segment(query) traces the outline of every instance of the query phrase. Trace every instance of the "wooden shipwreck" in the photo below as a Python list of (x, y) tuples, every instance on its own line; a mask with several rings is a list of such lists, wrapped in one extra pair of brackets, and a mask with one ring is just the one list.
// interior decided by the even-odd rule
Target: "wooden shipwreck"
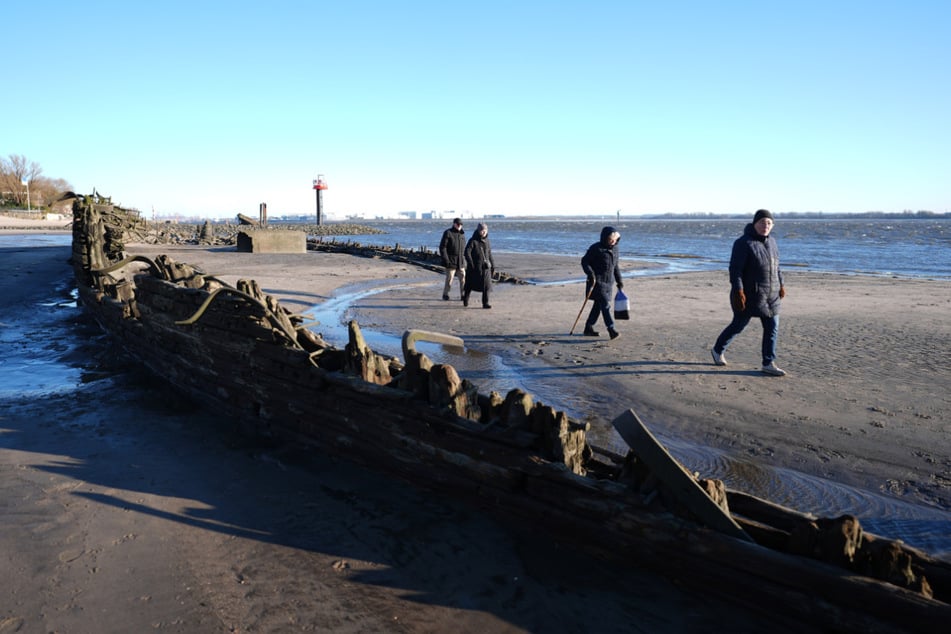
[(368, 348), (355, 321), (349, 324), (349, 343), (341, 350), (327, 344), (251, 280), (240, 280), (234, 288), (194, 267), (163, 256), (150, 259), (125, 252), (124, 235), (145, 223), (136, 214), (95, 195), (74, 199), (73, 262), (81, 302), (127, 351), (175, 387), (229, 415), (251, 432), (309, 445), (531, 524), (551, 536), (618, 563), (646, 568), (745, 608), (764, 611), (819, 631), (936, 632), (951, 621), (951, 565), (898, 542), (863, 532), (856, 517), (816, 518), (725, 488), (721, 481), (700, 479), (676, 463), (630, 410), (619, 415), (613, 424), (632, 449), (623, 456), (589, 445), (585, 425), (517, 390), (485, 393), (447, 365), (434, 364), (414, 347), (418, 339), (440, 339), (439, 335), (411, 331), (404, 335), (404, 359), (386, 358)]

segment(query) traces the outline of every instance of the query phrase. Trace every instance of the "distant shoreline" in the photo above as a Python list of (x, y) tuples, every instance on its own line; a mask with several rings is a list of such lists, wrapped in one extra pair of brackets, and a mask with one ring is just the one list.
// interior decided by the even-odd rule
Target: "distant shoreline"
[[(484, 220), (492, 222), (589, 222), (602, 221), (625, 222), (650, 221), (749, 221), (751, 214), (745, 212), (732, 214), (679, 213), (633, 215), (627, 214), (616, 215), (608, 213), (602, 214), (593, 213), (585, 215), (576, 214), (566, 215), (510, 215), (461, 213), (456, 215), (470, 222)], [(786, 220), (951, 220), (951, 212), (933, 212), (922, 211), (904, 213), (878, 212), (843, 213), (803, 212), (776, 212), (776, 217)], [(397, 216), (371, 217), (324, 218), (324, 222), (331, 224), (362, 224), (379, 222), (400, 223), (450, 222), (453, 215), (441, 217), (410, 218)], [(313, 218), (305, 216), (292, 217), (282, 216), (270, 218), (270, 225), (300, 225), (313, 224)], [(204, 222), (205, 218), (157, 218), (154, 222), (170, 221), (182, 223)], [(233, 222), (233, 218), (208, 218), (212, 223), (224, 223)]]
[[(545, 215), (457, 214), (469, 220), (490, 220), (494, 222), (583, 222), (602, 221), (627, 222), (650, 221), (747, 221), (750, 213), (723, 214), (719, 213), (686, 212), (681, 213), (647, 214), (587, 214)], [(784, 221), (797, 220), (837, 221), (842, 220), (886, 220), (891, 221), (914, 220), (951, 220), (951, 212), (935, 212), (927, 210), (909, 211), (902, 212), (880, 212), (874, 211), (850, 213), (803, 212), (776, 212)], [(0, 232), (13, 231), (47, 231), (66, 232), (71, 231), (71, 220), (49, 220), (27, 217), (31, 213), (24, 210), (0, 211)], [(456, 212), (446, 212), (446, 217), (411, 218), (398, 216), (369, 218), (361, 217), (331, 218), (324, 221), (330, 225), (363, 225), (375, 222), (417, 223), (426, 222), (445, 222)], [(197, 224), (207, 221), (213, 224), (236, 224), (235, 218), (196, 217), (189, 218), (176, 217), (147, 219), (151, 223)], [(271, 218), (269, 225), (275, 228), (314, 225), (314, 218), (303, 215), (297, 215), (290, 218), (286, 216)]]
[(5, 234), (23, 232), (66, 233), (71, 233), (71, 229), (72, 219), (49, 220), (37, 218), (26, 218), (18, 216), (4, 214), (0, 214), (0, 234)]

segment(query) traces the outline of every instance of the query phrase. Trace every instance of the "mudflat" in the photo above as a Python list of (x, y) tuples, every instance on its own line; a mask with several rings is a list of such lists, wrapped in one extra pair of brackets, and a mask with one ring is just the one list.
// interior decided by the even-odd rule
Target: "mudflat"
[[(731, 318), (726, 271), (636, 277), (638, 263), (625, 262), (625, 292), (631, 299), (631, 320), (616, 322), (622, 337), (610, 341), (600, 320), (600, 338), (580, 335), (592, 302), (587, 302), (573, 335), (569, 333), (585, 299), (579, 257), (496, 254), (497, 269), (537, 284), (497, 284), (492, 290), (490, 311), (476, 298), (465, 309), (454, 286), (451, 301), (441, 301), (443, 275), (403, 263), (331, 254), (266, 255), (187, 247), (142, 246), (143, 253), (167, 252), (174, 258), (198, 264), (234, 283), (239, 277), (252, 278), (294, 310), (318, 304), (346, 285), (371, 281), (393, 288), (353, 301), (350, 314), (362, 325), (397, 335), (410, 328), (444, 332), (462, 337), (468, 346), (499, 356), (526, 369), (544, 367), (548, 377), (569, 391), (574, 411), (593, 421), (596, 435), (624, 410), (632, 407), (647, 424), (663, 434), (801, 472), (951, 510), (951, 431), (947, 426), (951, 395), (951, 281), (784, 271), (787, 294), (782, 307), (777, 363), (789, 373), (784, 377), (768, 377), (760, 372), (761, 325), (754, 319), (726, 352), (728, 366), (713, 366), (709, 349)], [(506, 391), (511, 385), (484, 385), (479, 388)]]
[[(656, 576), (592, 561), (545, 539), (542, 527), (502, 525), (487, 515), (314, 452), (255, 446), (226, 432), (228, 422), (172, 398), (161, 385), (129, 387), (130, 393), (147, 397), (130, 403), (120, 384), (106, 395), (92, 383), (77, 393), (38, 400), (7, 395), (0, 403), (0, 554), (6, 565), (0, 604), (0, 632), (165, 631), (211, 632), (340, 631), (366, 632), (703, 631), (805, 631), (771, 622), (768, 615), (740, 613)], [(442, 276), (411, 265), (376, 259), (314, 253), (287, 255), (240, 254), (228, 249), (130, 245), (131, 251), (193, 263), (231, 282), (248, 277), (293, 310), (320, 304), (351, 284), (393, 284), (389, 289), (353, 302), (351, 312), (358, 322), (396, 335), (412, 327), (459, 335), (469, 347), (500, 356), (528, 372), (544, 371), (599, 430), (627, 407), (664, 434), (947, 509), (951, 507), (951, 445), (946, 427), (951, 373), (951, 284), (939, 281), (837, 276), (788, 271), (777, 361), (789, 376), (768, 378), (759, 372), (759, 325), (753, 322), (728, 351), (729, 366), (713, 367), (708, 348), (730, 317), (725, 272), (628, 278), (624, 289), (632, 299), (632, 320), (618, 324), (622, 336), (615, 341), (567, 334), (584, 300), (577, 259), (496, 254), (499, 270), (548, 284), (496, 286), (490, 310), (441, 300)], [(18, 251), (0, 313), (5, 329), (19, 306), (37, 301), (29, 289), (53, 287), (68, 274), (68, 248)], [(36, 337), (50, 325), (38, 317)]]

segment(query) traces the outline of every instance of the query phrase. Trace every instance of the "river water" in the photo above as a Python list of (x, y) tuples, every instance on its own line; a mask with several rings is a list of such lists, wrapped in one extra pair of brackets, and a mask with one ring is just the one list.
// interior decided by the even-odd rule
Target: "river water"
[[(778, 216), (772, 234), (778, 240), (783, 267), (819, 272), (951, 279), (951, 218), (849, 219), (784, 219)], [(663, 219), (550, 219), (540, 220), (488, 219), (489, 236), (494, 252), (530, 253), (581, 256), (592, 242), (596, 241), (603, 226), (614, 226), (622, 234), (619, 246), (622, 258), (652, 262), (662, 265), (653, 272), (665, 274), (678, 271), (727, 269), (732, 240), (742, 235), (746, 220)], [(451, 220), (375, 220), (364, 223), (386, 233), (376, 235), (350, 236), (351, 240), (367, 244), (436, 250), (442, 234)], [(464, 219), (466, 235), (470, 236), (479, 220)]]

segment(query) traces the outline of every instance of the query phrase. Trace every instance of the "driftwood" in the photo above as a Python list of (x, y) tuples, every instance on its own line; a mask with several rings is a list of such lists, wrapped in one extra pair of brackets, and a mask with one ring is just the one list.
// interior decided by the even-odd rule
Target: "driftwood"
[[(673, 499), (669, 504), (679, 503), (685, 506), (687, 512), (696, 515), (701, 522), (735, 538), (745, 541), (752, 541), (749, 537), (730, 515), (724, 496), (711, 496), (709, 491), (701, 487), (696, 478), (684, 469), (655, 438), (631, 409), (612, 421), (614, 427), (631, 448), (636, 456), (646, 464), (649, 473), (655, 477)], [(720, 487), (712, 483), (707, 485), (715, 491)]]

